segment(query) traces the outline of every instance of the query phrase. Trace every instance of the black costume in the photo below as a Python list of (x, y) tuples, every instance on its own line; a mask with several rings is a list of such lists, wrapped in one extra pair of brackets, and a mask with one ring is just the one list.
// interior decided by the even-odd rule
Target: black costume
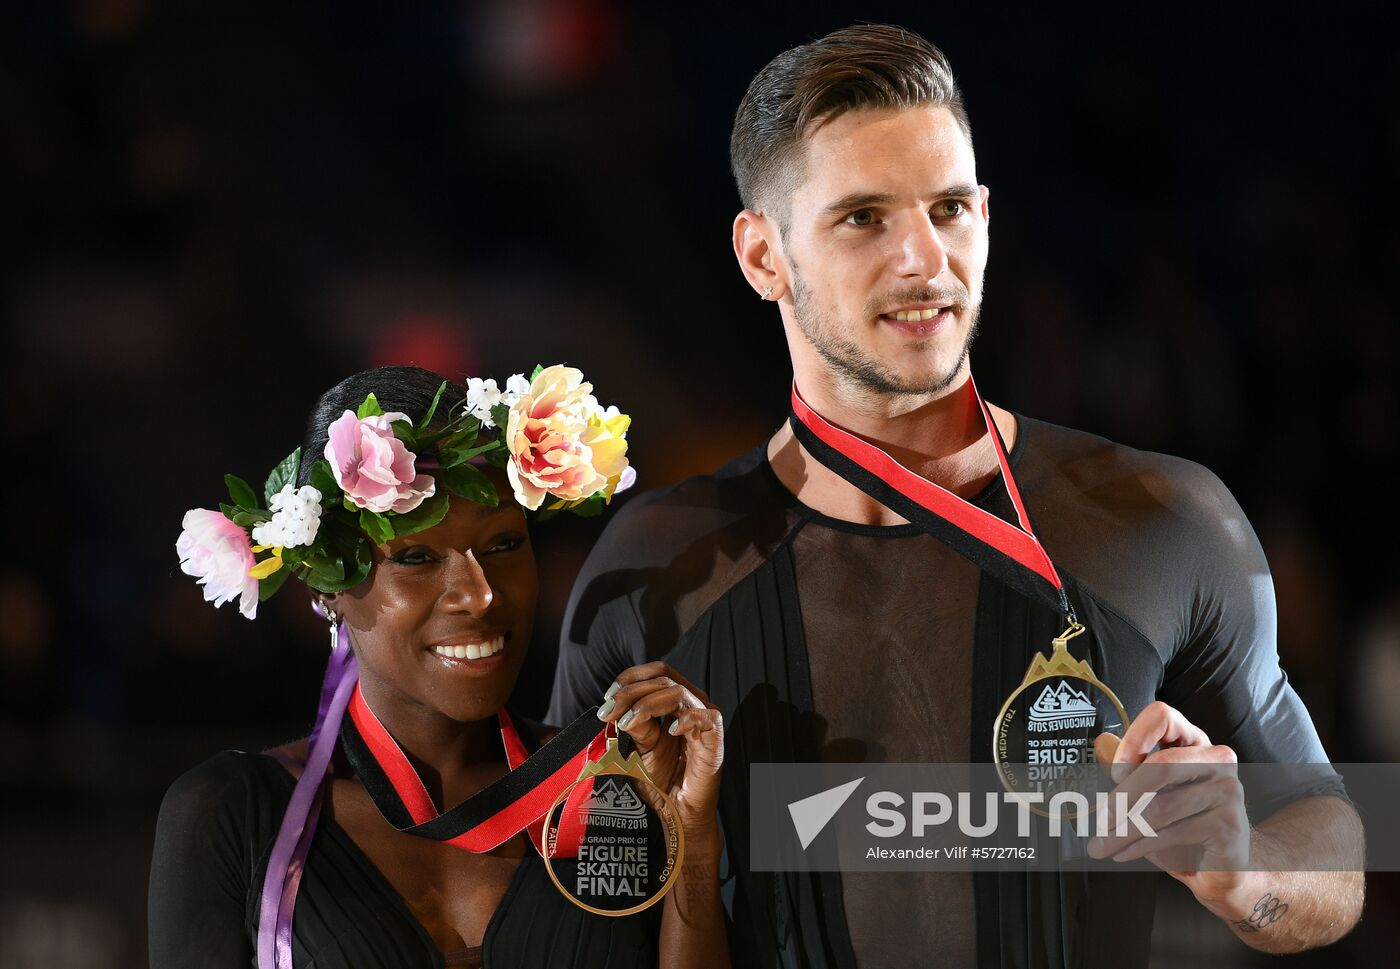
[[(544, 966), (655, 969), (660, 906), (631, 917), (611, 918), (590, 915), (564, 898), (554, 886), (536, 852), (525, 853), (479, 947), (443, 954), (376, 866), (333, 819), (323, 815), (313, 840), (295, 909), (293, 955), (296, 967), (402, 969), (445, 966), (534, 969)], [(296, 781), (277, 761), (265, 755), (223, 752), (181, 777), (167, 793), (158, 822), (150, 892), (150, 963), (153, 968), (253, 967), (261, 892), (271, 846)]]
[[(834, 520), (801, 505), (778, 481), (761, 446), (720, 471), (634, 500), (618, 514), (583, 568), (566, 619), (550, 720), (563, 723), (600, 699), (614, 676), (628, 666), (662, 657), (707, 692), (726, 717), (726, 754), (720, 813), (727, 845), (725, 888), (736, 967), (908, 966), (912, 946), (932, 963), (948, 966), (1146, 966), (1157, 878), (1151, 874), (775, 873), (748, 871), (748, 763), (793, 761), (987, 762), (995, 714), (1031, 662), (1064, 627), (1064, 617), (985, 573), (916, 526), (863, 526)], [(1309, 717), (1277, 663), (1273, 590), (1261, 548), (1238, 505), (1211, 472), (1187, 461), (1134, 450), (1082, 433), (1018, 416), (1019, 434), (1010, 461), (1031, 518), (1091, 639), (1080, 651), (1133, 715), (1159, 697), (1248, 762), (1327, 762)], [(1248, 805), (1256, 821), (1303, 794), (1341, 792), (1340, 780), (1329, 770), (1327, 780), (1303, 790), (1279, 790)], [(973, 501), (1005, 520), (1016, 521), (1000, 478)]]

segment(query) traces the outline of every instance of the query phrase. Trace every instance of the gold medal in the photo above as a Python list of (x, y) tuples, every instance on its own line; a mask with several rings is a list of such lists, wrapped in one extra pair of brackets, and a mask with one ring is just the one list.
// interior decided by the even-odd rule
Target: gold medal
[[(994, 725), (993, 756), (1003, 786), (1011, 793), (1039, 792), (1048, 806), (1056, 794), (1066, 791), (1089, 792), (1098, 790), (1093, 744), (1095, 736), (1106, 731), (1121, 735), (1130, 724), (1126, 711), (1112, 690), (1096, 676), (1087, 660), (1075, 660), (1068, 651), (1068, 641), (1082, 634), (1086, 627), (1072, 620), (1068, 628), (1053, 640), (1051, 656), (1036, 653), (1019, 687), (1005, 700)], [(1076, 816), (1080, 812), (1072, 806), (1049, 811), (1034, 805), (1030, 809), (1043, 816)], [(1093, 811), (1093, 793), (1086, 797)]]
[(669, 796), (652, 782), (635, 750), (625, 758), (620, 755), (617, 736), (610, 727), (605, 753), (595, 761), (585, 764), (577, 780), (557, 797), (546, 816), (541, 835), (541, 854), (554, 886), (574, 903), (594, 914), (617, 917), (639, 912), (662, 900), (674, 883), (683, 858), (684, 836), (674, 805)]

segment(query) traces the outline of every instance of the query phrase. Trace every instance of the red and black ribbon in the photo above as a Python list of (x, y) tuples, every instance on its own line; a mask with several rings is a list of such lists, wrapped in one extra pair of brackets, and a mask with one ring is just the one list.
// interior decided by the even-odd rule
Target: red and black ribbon
[(992, 440), (1005, 486), (1018, 519), (1019, 527), (977, 506), (906, 468), (886, 451), (827, 421), (809, 406), (794, 383), (792, 392), (790, 423), (799, 442), (819, 462), (857, 488), (943, 542), (959, 554), (1023, 594), (1057, 608), (1072, 619), (1074, 615), (1061, 580), (1043, 546), (1035, 536), (1006, 454), (1005, 444), (985, 402), (969, 376), (970, 385)]
[[(577, 780), (586, 762), (602, 754), (606, 741), (593, 709), (584, 713), (531, 754), (506, 710), (500, 713), (501, 733), (511, 771), (456, 807), (439, 813), (406, 755), (366, 703), (356, 683), (340, 733), (347, 759), (386, 821), (401, 832), (447, 843), (472, 852), (490, 851), (528, 827), (537, 850), (545, 814), (561, 793)], [(574, 790), (579, 797), (586, 796), (583, 784)]]

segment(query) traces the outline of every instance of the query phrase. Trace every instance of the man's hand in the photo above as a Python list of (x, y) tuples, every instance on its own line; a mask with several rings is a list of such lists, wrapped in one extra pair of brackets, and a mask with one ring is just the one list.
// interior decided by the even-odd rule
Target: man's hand
[(1169, 705), (1155, 701), (1141, 713), (1121, 739), (1106, 733), (1095, 739), (1095, 756), (1131, 804), (1149, 790), (1154, 798), (1138, 815), (1158, 834), (1150, 839), (1139, 832), (1090, 840), (1091, 856), (1125, 861), (1143, 856), (1188, 886), (1198, 900), (1250, 946), (1268, 952), (1295, 952), (1336, 941), (1356, 924), (1364, 900), (1364, 834), (1354, 809), (1342, 798), (1327, 796), (1302, 797), (1251, 829), (1231, 747), (1211, 744), (1209, 737)]
[[(1189, 887), (1201, 903), (1212, 908), (1231, 899), (1244, 882), (1243, 873), (1249, 862), (1251, 832), (1242, 787), (1235, 772), (1236, 756), (1231, 747), (1211, 744), (1209, 737), (1170, 705), (1157, 701), (1146, 707), (1121, 738), (1103, 733), (1095, 741), (1095, 757), (1118, 784), (1114, 792), (1125, 795), (1130, 805), (1148, 791), (1154, 796), (1139, 815), (1158, 835), (1149, 839), (1134, 827), (1127, 834), (1093, 839), (1088, 846), (1091, 856), (1124, 861), (1145, 857)], [(1142, 765), (1155, 765), (1147, 770), (1137, 769)]]

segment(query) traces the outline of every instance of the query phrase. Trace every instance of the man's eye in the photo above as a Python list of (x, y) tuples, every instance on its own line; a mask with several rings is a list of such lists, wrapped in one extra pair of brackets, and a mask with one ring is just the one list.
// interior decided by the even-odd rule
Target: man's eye
[(844, 220), (847, 224), (851, 224), (857, 226), (869, 226), (875, 223), (875, 216), (872, 210), (866, 209), (851, 212)]
[(941, 218), (955, 218), (963, 214), (965, 210), (964, 204), (960, 201), (955, 199), (949, 199), (937, 203), (934, 210), (936, 215)]

